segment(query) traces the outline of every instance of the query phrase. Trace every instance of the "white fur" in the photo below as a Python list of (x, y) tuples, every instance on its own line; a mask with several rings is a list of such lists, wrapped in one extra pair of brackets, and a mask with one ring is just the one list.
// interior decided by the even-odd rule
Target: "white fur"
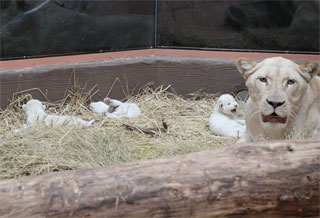
[(107, 112), (106, 115), (108, 117), (116, 117), (114, 118), (128, 117), (130, 118), (139, 117), (141, 114), (139, 107), (136, 104), (132, 103), (124, 103), (115, 99), (105, 98), (104, 101), (109, 107), (113, 107), (116, 109), (112, 112)]
[(209, 126), (212, 133), (223, 136), (230, 137), (236, 137), (240, 136), (244, 133), (246, 128), (245, 125), (245, 121), (243, 120), (237, 120), (234, 116), (235, 113), (236, 115), (236, 109), (238, 106), (238, 104), (232, 96), (228, 94), (224, 94), (219, 97), (219, 98), (217, 102), (209, 119)]
[(105, 115), (108, 111), (110, 107), (108, 105), (101, 101), (97, 102), (92, 102), (89, 106), (90, 110), (93, 112), (98, 114)]
[(305, 138), (320, 138), (320, 77), (318, 75), (320, 71), (320, 66), (318, 62), (310, 62), (299, 65), (292, 61), (281, 57), (270, 57), (258, 63), (246, 58), (240, 58), (237, 63), (237, 68), (246, 81), (246, 85), (248, 88), (249, 97), (245, 107), (246, 131), (238, 141), (238, 143), (259, 141), (261, 137), (270, 140), (283, 140), (297, 131), (302, 132)]
[(91, 126), (92, 124), (95, 120), (87, 121), (81, 119), (76, 117), (67, 116), (51, 115), (46, 114), (45, 109), (45, 107), (39, 100), (33, 99), (29, 101), (24, 105), (22, 107), (25, 112), (27, 116), (27, 125), (30, 126), (34, 125), (37, 123), (42, 122), (46, 125), (49, 126), (53, 126), (55, 127), (59, 125), (72, 126)]

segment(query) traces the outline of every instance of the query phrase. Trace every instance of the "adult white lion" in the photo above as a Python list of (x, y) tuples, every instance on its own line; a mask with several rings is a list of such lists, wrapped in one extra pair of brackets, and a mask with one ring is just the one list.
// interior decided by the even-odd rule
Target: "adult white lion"
[(303, 131), (306, 137), (312, 137), (316, 138), (320, 137), (320, 77), (318, 76), (319, 70), (319, 63), (315, 62), (311, 62), (299, 65), (287, 59), (280, 57), (272, 57), (264, 60), (258, 63), (246, 58), (239, 59), (237, 63), (237, 67), (245, 79), (249, 94), (249, 98), (246, 104), (245, 111), (246, 131), (237, 142), (248, 142), (257, 141), (261, 137), (268, 139), (283, 139), (294, 130)]

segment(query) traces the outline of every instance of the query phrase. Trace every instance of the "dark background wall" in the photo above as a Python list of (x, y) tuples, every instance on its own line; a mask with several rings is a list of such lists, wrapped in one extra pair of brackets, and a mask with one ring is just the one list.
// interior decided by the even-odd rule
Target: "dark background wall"
[[(37, 56), (57, 55), (136, 49), (154, 47), (188, 47), (204, 49), (265, 50), (280, 51), (298, 53), (319, 53), (319, 10), (319, 0), (213, 0), (206, 1), (198, 0), (189, 0), (185, 1), (177, 0), (123, 0), (117, 1), (111, 0), (1, 0), (1, 31), (1, 58), (21, 58)], [(158, 8), (155, 14), (155, 2)], [(155, 31), (157, 40), (155, 41)]]
[(165, 46), (211, 48), (234, 49), (290, 51), (297, 52), (319, 52), (319, 24), (320, 0), (302, 0), (298, 1), (276, 0), (232, 0), (198, 1), (194, 0), (182, 1), (175, 1), (165, 0), (158, 3), (158, 11), (158, 46)]

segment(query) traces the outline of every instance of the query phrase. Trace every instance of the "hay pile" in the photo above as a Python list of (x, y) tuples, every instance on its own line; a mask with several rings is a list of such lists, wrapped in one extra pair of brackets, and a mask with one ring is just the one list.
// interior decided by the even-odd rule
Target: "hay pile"
[[(210, 133), (208, 125), (208, 120), (216, 100), (216, 95), (208, 95), (197, 100), (196, 98), (186, 99), (168, 92), (162, 87), (155, 89), (147, 87), (140, 94), (130, 98), (128, 102), (134, 102), (141, 108), (142, 116), (138, 118), (124, 118), (120, 119), (108, 118), (92, 113), (87, 107), (90, 102), (90, 94), (77, 90), (69, 90), (69, 95), (60, 104), (46, 103), (48, 113), (54, 113), (62, 115), (75, 115), (87, 120), (97, 119), (93, 126), (86, 128), (73, 127), (69, 128), (65, 127), (53, 128), (40, 125), (18, 132), (14, 131), (21, 128), (26, 121), (25, 115), (20, 106), (32, 97), (25, 95), (16, 99), (4, 110), (0, 112), (0, 179), (18, 178), (23, 176), (36, 175), (55, 171), (104, 166), (139, 160), (176, 155), (222, 147), (234, 143), (237, 139), (216, 136)], [(240, 103), (240, 111), (244, 105)]]

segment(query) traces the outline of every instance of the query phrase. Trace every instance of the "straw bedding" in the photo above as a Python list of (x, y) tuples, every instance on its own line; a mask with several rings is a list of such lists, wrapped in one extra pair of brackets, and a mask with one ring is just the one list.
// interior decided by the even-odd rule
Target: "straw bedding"
[[(71, 90), (66, 98), (59, 103), (45, 103), (47, 107), (46, 112), (64, 115), (73, 115), (88, 120), (95, 119), (96, 121), (93, 126), (85, 128), (73, 127), (63, 127), (55, 128), (39, 125), (21, 131), (22, 126), (26, 121), (25, 115), (20, 106), (32, 97), (26, 94), (13, 100), (7, 109), (0, 111), (0, 179), (18, 178), (23, 176), (36, 175), (56, 171), (112, 165), (125, 162), (169, 156), (218, 148), (234, 143), (237, 139), (216, 136), (209, 132), (208, 119), (211, 113), (217, 97), (216, 95), (204, 95), (199, 100), (197, 96), (187, 99), (171, 93), (162, 87), (155, 89), (147, 87), (140, 94), (130, 98), (128, 102), (134, 102), (141, 108), (142, 116), (138, 118), (123, 118), (119, 119), (102, 117), (89, 111), (87, 106), (90, 101), (91, 95), (80, 90)], [(240, 103), (240, 117), (243, 116), (243, 103)]]

